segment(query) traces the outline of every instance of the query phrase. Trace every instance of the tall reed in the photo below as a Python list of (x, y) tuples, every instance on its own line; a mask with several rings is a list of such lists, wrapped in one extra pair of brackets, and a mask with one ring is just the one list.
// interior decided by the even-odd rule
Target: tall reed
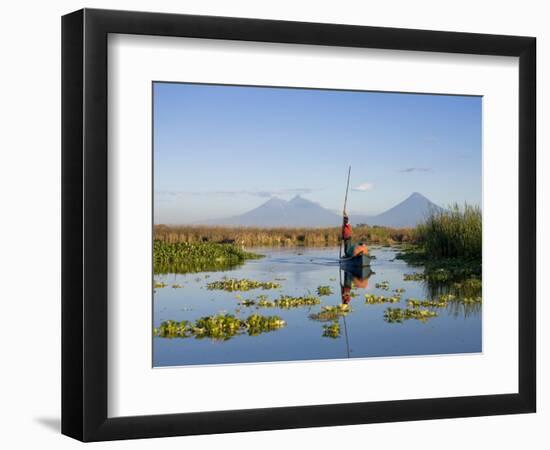
[(445, 210), (431, 212), (424, 223), (418, 225), (415, 231), (415, 238), (423, 247), (427, 257), (434, 258), (453, 258), (457, 257), (466, 259), (481, 260), (482, 252), (482, 215), (480, 207), (464, 204), (462, 207), (455, 203)]
[[(168, 243), (178, 243), (182, 242), (189, 243), (211, 242), (218, 243), (232, 243), (239, 246), (329, 246), (338, 245), (341, 232), (340, 227), (316, 228), (286, 228), (282, 227), (274, 228), (222, 226), (178, 226), (154, 225), (154, 239)], [(413, 236), (413, 228), (391, 228), (363, 225), (354, 227), (353, 241), (363, 241), (370, 244), (392, 244), (406, 242), (410, 242)]]

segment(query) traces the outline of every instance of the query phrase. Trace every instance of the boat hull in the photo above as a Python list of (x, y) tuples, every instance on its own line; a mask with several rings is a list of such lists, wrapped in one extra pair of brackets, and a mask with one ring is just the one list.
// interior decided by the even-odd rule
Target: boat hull
[(371, 261), (372, 259), (369, 255), (362, 254), (351, 257), (340, 258), (340, 266), (343, 270), (352, 271), (359, 271), (365, 267), (370, 267)]

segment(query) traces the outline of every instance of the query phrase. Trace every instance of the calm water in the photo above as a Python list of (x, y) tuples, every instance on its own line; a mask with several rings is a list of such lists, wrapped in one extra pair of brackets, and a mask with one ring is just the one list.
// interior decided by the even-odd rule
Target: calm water
[[(416, 320), (408, 320), (401, 323), (384, 322), (384, 312), (388, 307), (405, 308), (407, 298), (431, 299), (435, 288), (422, 281), (403, 281), (404, 273), (422, 272), (423, 268), (408, 266), (405, 262), (394, 259), (397, 249), (371, 247), (371, 254), (376, 256), (371, 265), (372, 273), (367, 279), (354, 279), (356, 297), (350, 299), (351, 312), (344, 318), (339, 319), (341, 335), (335, 339), (323, 336), (323, 322), (311, 320), (308, 315), (320, 311), (322, 305), (336, 305), (342, 303), (341, 284), (349, 283), (352, 279), (339, 269), (336, 248), (247, 249), (267, 256), (263, 259), (247, 261), (242, 267), (224, 272), (204, 272), (197, 274), (174, 274), (156, 275), (155, 280), (167, 282), (168, 287), (157, 289), (154, 295), (154, 328), (165, 320), (195, 320), (204, 316), (225, 312), (245, 318), (254, 313), (280, 316), (288, 323), (284, 328), (255, 336), (240, 335), (225, 341), (189, 338), (153, 338), (153, 366), (166, 366), (346, 358), (481, 352), (482, 317), (480, 304), (466, 305), (450, 302), (447, 307), (437, 309), (438, 315), (424, 323)], [(244, 299), (254, 298), (263, 293), (272, 301), (282, 294), (300, 296), (310, 293), (315, 294), (319, 285), (330, 285), (334, 294), (322, 297), (320, 305), (290, 309), (245, 307), (239, 305), (238, 294)], [(208, 282), (219, 280), (224, 276), (262, 281), (277, 281), (283, 286), (279, 289), (267, 290), (258, 289), (240, 293), (205, 289)], [(405, 288), (401, 301), (393, 304), (365, 304), (365, 293), (389, 296), (395, 288)], [(385, 291), (374, 286), (381, 281), (389, 281), (390, 291)], [(182, 284), (182, 289), (172, 289), (171, 284)], [(437, 286), (437, 290), (445, 291), (446, 286)]]

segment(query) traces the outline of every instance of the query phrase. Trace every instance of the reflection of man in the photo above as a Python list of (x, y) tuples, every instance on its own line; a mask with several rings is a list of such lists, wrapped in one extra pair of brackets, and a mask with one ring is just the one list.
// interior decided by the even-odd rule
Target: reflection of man
[(346, 305), (350, 303), (351, 299), (352, 277), (352, 275), (348, 272), (344, 272), (344, 282), (341, 286), (341, 292), (342, 304)]
[(346, 212), (344, 212), (342, 231), (342, 238), (344, 242), (344, 251), (347, 256), (351, 256), (351, 246), (352, 228), (350, 223), (349, 225), (349, 218)]
[(351, 291), (352, 287), (361, 288), (365, 289), (368, 288), (368, 282), (370, 275), (373, 272), (368, 272), (364, 278), (359, 277), (355, 277), (349, 272), (344, 272), (344, 277), (343, 284), (341, 284), (341, 292), (342, 304), (349, 304), (351, 300)]

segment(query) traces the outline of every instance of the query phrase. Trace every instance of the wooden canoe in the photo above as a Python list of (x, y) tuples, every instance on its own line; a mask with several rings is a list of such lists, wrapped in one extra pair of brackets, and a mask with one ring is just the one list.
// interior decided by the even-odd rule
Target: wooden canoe
[(369, 267), (372, 259), (368, 254), (362, 254), (351, 257), (340, 258), (340, 267), (344, 270), (353, 272), (356, 271), (360, 271), (364, 267)]

